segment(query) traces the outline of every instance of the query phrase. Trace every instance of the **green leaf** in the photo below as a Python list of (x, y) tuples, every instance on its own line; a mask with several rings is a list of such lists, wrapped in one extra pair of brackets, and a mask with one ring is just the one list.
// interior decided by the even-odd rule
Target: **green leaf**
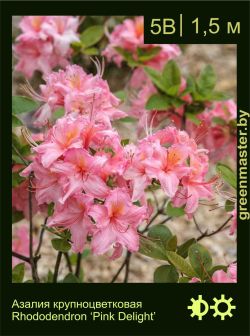
[(213, 267), (212, 267), (208, 272), (211, 277), (215, 272), (219, 270), (224, 270), (222, 271), (227, 272), (227, 269), (228, 267), (224, 265), (217, 265)]
[(181, 82), (181, 75), (180, 70), (177, 64), (174, 60), (170, 60), (165, 66), (163, 70), (163, 83), (165, 90), (166, 93), (172, 96), (174, 96), (178, 93)]
[(162, 265), (155, 270), (154, 275), (154, 282), (157, 283), (175, 283), (177, 282), (179, 277), (178, 273), (173, 265)]
[(195, 87), (195, 81), (193, 77), (192, 76), (188, 76), (186, 80), (186, 86), (185, 90), (181, 93), (181, 96), (185, 96), (188, 93), (192, 93), (190, 94), (194, 93), (196, 88)]
[(52, 201), (48, 206), (48, 216), (52, 216), (54, 212), (54, 204)]
[(191, 280), (187, 277), (180, 277), (178, 283), (189, 283), (189, 280)]
[(62, 108), (59, 108), (55, 111), (53, 112), (52, 117), (53, 121), (54, 121), (62, 117), (63, 115), (64, 117), (65, 112), (64, 108), (60, 107)]
[[(24, 158), (31, 154), (31, 149), (30, 145), (27, 145), (26, 141), (25, 144), (22, 136), (18, 137), (16, 135), (13, 131), (12, 134), (12, 161), (23, 165), (24, 163), (22, 159), (20, 158), (22, 157), (23, 158), (27, 161), (28, 160)], [(20, 157), (19, 157), (20, 154), (21, 157)], [(18, 155), (17, 153), (18, 151)]]
[(236, 131), (237, 127), (237, 121), (238, 120), (234, 119), (229, 121), (229, 125), (231, 130)]
[(153, 94), (148, 100), (146, 104), (146, 109), (151, 110), (165, 110), (171, 106), (169, 98), (167, 96), (160, 94)]
[(169, 228), (161, 224), (159, 224), (151, 227), (148, 232), (148, 237), (155, 239), (161, 240), (161, 241), (165, 243), (170, 239), (173, 237), (172, 233), (169, 229)]
[(106, 181), (107, 186), (111, 187), (109, 188), (114, 188), (116, 186), (116, 182), (113, 177), (114, 176), (108, 176), (108, 179)]
[(173, 236), (167, 241), (166, 246), (166, 250), (171, 251), (176, 251), (177, 245), (177, 236), (175, 235)]
[[(30, 150), (30, 145), (23, 145), (19, 143), (17, 146), (13, 143), (14, 145), (18, 150), (20, 154), (24, 157), (30, 155), (31, 151)], [(14, 154), (15, 154), (15, 150), (13, 149)], [(23, 161), (22, 162), (23, 164)]]
[(114, 94), (117, 98), (123, 101), (126, 99), (126, 94), (124, 90), (118, 90), (120, 91), (116, 91)]
[(87, 258), (90, 254), (91, 250), (89, 249), (84, 249), (84, 251), (82, 253), (82, 258)]
[(184, 258), (185, 258), (189, 255), (188, 254), (189, 247), (195, 243), (196, 243), (196, 239), (192, 238), (188, 240), (179, 246), (178, 246), (177, 250), (177, 254), (178, 254)]
[(144, 70), (145, 72), (152, 81), (156, 86), (158, 88), (164, 92), (165, 92), (165, 88), (163, 83), (162, 82), (161, 73), (158, 71), (150, 67), (146, 66), (145, 65)]
[(45, 282), (50, 283), (54, 282), (53, 281), (53, 274), (50, 269), (47, 276), (47, 281)]
[(166, 254), (169, 262), (175, 266), (179, 271), (185, 274), (190, 277), (196, 277), (197, 275), (191, 265), (183, 258), (175, 252), (170, 251), (166, 251)]
[(195, 103), (188, 105), (186, 109), (185, 116), (187, 112), (188, 113), (195, 114), (195, 115), (200, 113), (204, 111), (205, 108), (204, 103), (200, 102), (195, 102)]
[(12, 283), (22, 283), (23, 281), (25, 269), (25, 263), (21, 263), (17, 265), (12, 269)]
[(151, 238), (150, 238), (142, 236), (140, 238), (140, 244), (139, 251), (140, 253), (152, 258), (157, 259), (164, 260), (168, 260), (166, 256), (164, 248), (162, 246), (162, 242), (160, 241), (154, 240)]
[(72, 48), (76, 51), (80, 51), (80, 50), (82, 46), (81, 42), (77, 41), (75, 41), (71, 43), (71, 48)]
[(212, 265), (212, 258), (209, 252), (205, 247), (198, 243), (197, 243), (190, 246), (188, 253), (190, 263), (195, 271), (203, 281), (206, 276), (207, 276), (207, 272), (211, 269)]
[(156, 240), (156, 241), (162, 249), (164, 251), (166, 250), (175, 251), (177, 246), (177, 237), (172, 235), (172, 234), (168, 227), (165, 226), (161, 224), (160, 224), (152, 226), (149, 230), (148, 234), (148, 238), (149, 237)]
[(20, 118), (19, 119), (16, 115), (12, 114), (12, 128), (17, 127), (23, 126), (23, 123)]
[(226, 200), (225, 205), (225, 209), (227, 212), (231, 212), (233, 211), (235, 207), (235, 203), (234, 202), (230, 200)]
[(217, 117), (213, 117), (212, 120), (213, 123), (224, 126), (226, 125), (226, 121), (224, 119)]
[(65, 283), (80, 283), (80, 282), (79, 278), (74, 275), (75, 274), (70, 273), (66, 275), (62, 282)]
[(12, 162), (16, 163), (17, 164), (23, 164), (23, 162), (19, 156), (17, 155), (12, 153)]
[(177, 107), (177, 108), (184, 104), (184, 101), (177, 97), (169, 97), (169, 99), (171, 106)]
[(84, 272), (82, 267), (80, 270), (79, 277), (80, 278), (78, 278), (80, 283), (83, 282), (84, 278)]
[(214, 89), (216, 82), (216, 75), (212, 66), (211, 65), (207, 65), (201, 72), (197, 81), (197, 84), (199, 92), (203, 95), (205, 95), (209, 93)]
[(91, 56), (99, 55), (99, 50), (97, 48), (91, 47), (92, 48), (88, 48), (83, 50), (84, 54)]
[(22, 176), (20, 176), (19, 172), (13, 172), (12, 175), (12, 186), (13, 188), (18, 186), (22, 182), (25, 180)]
[(140, 65), (137, 61), (134, 60), (133, 55), (129, 52), (125, 50), (120, 47), (116, 47), (114, 48), (122, 57), (123, 55), (124, 60), (127, 61), (128, 64), (132, 67)]
[(137, 121), (138, 121), (138, 119), (131, 117), (123, 117), (125, 118), (121, 118), (117, 120), (125, 123), (133, 123)]
[(185, 117), (196, 125), (199, 125), (201, 123), (201, 119), (200, 121), (194, 114), (186, 112), (185, 115)]
[[(78, 254), (74, 253), (70, 255), (70, 260), (72, 264), (72, 265), (76, 265), (77, 261), (77, 255)], [(82, 258), (87, 258), (90, 254), (91, 250), (90, 252), (90, 249), (84, 249), (84, 251), (82, 253)]]
[(139, 61), (143, 62), (151, 59), (157, 55), (160, 52), (161, 48), (162, 47), (154, 47), (150, 49), (137, 48), (137, 54)]
[(87, 48), (94, 45), (98, 42), (100, 41), (104, 34), (103, 26), (101, 25), (96, 25), (88, 28), (81, 33), (80, 38), (82, 45), (85, 48)]
[(180, 208), (173, 207), (172, 203), (169, 201), (167, 205), (167, 209), (166, 207), (165, 212), (168, 216), (173, 217), (179, 217), (184, 215), (185, 214), (184, 207), (184, 206)]
[(67, 242), (71, 237), (71, 233), (69, 229), (67, 229), (63, 231), (62, 230), (61, 235), (62, 239), (66, 240)]
[(222, 101), (230, 99), (230, 95), (229, 94), (217, 91), (213, 91), (213, 92), (208, 95), (207, 95), (206, 99), (212, 101)]
[(18, 222), (24, 218), (24, 215), (22, 211), (12, 211), (12, 223), (14, 223)]
[(67, 252), (69, 251), (71, 247), (70, 243), (66, 240), (64, 239), (56, 238), (51, 240), (52, 244), (52, 245), (55, 250), (62, 252)]
[(154, 183), (154, 182), (146, 188), (146, 191), (152, 191), (159, 190), (161, 187), (159, 183)]
[(121, 144), (123, 147), (129, 144), (130, 140), (128, 139), (122, 139), (121, 142)]
[(220, 174), (224, 181), (226, 182), (235, 189), (237, 189), (237, 182), (236, 175), (232, 170), (231, 168), (224, 164), (220, 163), (219, 162), (216, 166), (216, 170), (218, 174)]
[(25, 113), (30, 112), (35, 110), (39, 107), (39, 103), (27, 97), (21, 96), (13, 96), (12, 99), (12, 113), (16, 115), (17, 114)]

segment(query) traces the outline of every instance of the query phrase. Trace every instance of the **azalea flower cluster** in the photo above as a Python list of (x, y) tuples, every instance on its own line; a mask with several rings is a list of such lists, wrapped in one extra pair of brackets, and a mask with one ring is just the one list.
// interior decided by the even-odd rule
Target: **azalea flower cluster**
[[(73, 250), (78, 253), (83, 250), (85, 242), (90, 238), (92, 250), (96, 254), (102, 254), (114, 248), (112, 258), (120, 256), (124, 247), (131, 251), (137, 251), (139, 247), (138, 226), (150, 217), (152, 208), (147, 204), (145, 190), (153, 183), (158, 184), (176, 206), (185, 206), (186, 213), (191, 216), (196, 209), (200, 198), (210, 199), (212, 195), (212, 181), (204, 182), (208, 167), (208, 159), (206, 151), (198, 148), (194, 140), (184, 131), (180, 131), (173, 127), (169, 127), (150, 135), (139, 141), (137, 145), (124, 143), (117, 132), (112, 128), (111, 120), (124, 115), (118, 108), (119, 100), (110, 93), (107, 83), (101, 79), (100, 75), (87, 75), (79, 66), (68, 66), (66, 70), (51, 74), (42, 89), (47, 105), (52, 102), (51, 108), (63, 105), (66, 111), (65, 116), (57, 120), (53, 127), (49, 129), (41, 144), (33, 146), (34, 156), (33, 162), (22, 172), (22, 176), (29, 176), (31, 172), (35, 175), (32, 181), (38, 205), (54, 203), (54, 214), (49, 218), (48, 225), (70, 230)], [(76, 100), (70, 100), (73, 96)]]
[(76, 65), (68, 65), (65, 70), (50, 73), (45, 79), (45, 84), (40, 85), (41, 93), (38, 95), (29, 87), (30, 93), (34, 98), (42, 103), (42, 105), (36, 113), (35, 116), (35, 125), (45, 125), (51, 117), (53, 112), (60, 108), (64, 108), (66, 114), (70, 113), (75, 115), (79, 114), (83, 115), (94, 116), (96, 121), (101, 122), (109, 126), (111, 120), (121, 118), (126, 116), (126, 113), (119, 109), (120, 100), (113, 95), (110, 90), (107, 82), (101, 78), (102, 74), (102, 64), (96, 63), (98, 71), (97, 75), (88, 74), (80, 67)]
[(106, 34), (109, 40), (109, 44), (103, 52), (103, 56), (107, 57), (108, 61), (114, 61), (119, 67), (124, 59), (121, 53), (118, 52), (116, 48), (121, 48), (123, 51), (131, 53), (135, 61), (136, 61), (138, 57), (137, 52), (139, 48), (145, 51), (149, 51), (158, 46), (160, 49), (155, 56), (151, 57), (143, 62), (145, 64), (153, 67), (160, 68), (169, 60), (179, 55), (180, 53), (180, 48), (175, 44), (144, 44), (144, 18), (140, 16), (133, 19), (127, 19), (122, 23), (115, 27), (111, 34), (107, 30)]
[(22, 32), (16, 39), (16, 42), (13, 48), (15, 56), (17, 57), (18, 61), (15, 69), (23, 73), (25, 77), (30, 78), (37, 69), (45, 75), (50, 73), (55, 66), (65, 67), (69, 63), (69, 59), (72, 53), (70, 46), (72, 42), (79, 41), (79, 38), (77, 32), (79, 21), (78, 17), (66, 16), (24, 16), (20, 22), (19, 27)]
[(134, 205), (131, 198), (129, 184), (123, 177), (126, 163), (126, 158), (120, 137), (116, 131), (101, 123), (90, 121), (88, 117), (80, 115), (76, 116), (71, 114), (58, 120), (54, 126), (49, 130), (44, 142), (33, 149), (36, 154), (34, 161), (22, 172), (22, 176), (28, 176), (32, 171), (35, 177), (33, 181), (37, 201), (39, 205), (45, 203), (50, 204), (52, 201), (55, 205), (54, 213), (48, 221), (48, 226), (56, 226), (70, 230), (73, 250), (77, 252), (82, 251), (88, 235), (92, 237), (91, 244), (94, 254), (102, 254), (106, 252), (113, 246), (114, 250), (114, 256), (120, 256), (123, 246), (132, 251), (138, 250), (139, 242), (137, 228), (148, 217), (148, 210), (146, 202), (141, 206)]
[(185, 131), (181, 131), (174, 127), (168, 127), (139, 141), (138, 145), (131, 150), (131, 161), (125, 173), (125, 177), (133, 179), (133, 200), (139, 199), (146, 188), (154, 181), (158, 182), (175, 207), (185, 207), (185, 212), (190, 218), (196, 210), (200, 199), (212, 199), (212, 186), (215, 179), (205, 182), (205, 177), (208, 170), (208, 160), (207, 151), (203, 149), (199, 149), (194, 139), (191, 139)]

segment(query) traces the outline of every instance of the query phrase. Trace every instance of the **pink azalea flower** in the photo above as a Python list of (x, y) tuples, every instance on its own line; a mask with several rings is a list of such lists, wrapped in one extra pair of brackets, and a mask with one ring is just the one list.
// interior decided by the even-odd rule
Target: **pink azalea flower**
[(184, 146), (178, 145), (174, 145), (167, 149), (163, 148), (157, 152), (157, 156), (153, 162), (148, 161), (147, 169), (147, 174), (151, 177), (159, 180), (162, 188), (166, 194), (168, 196), (172, 198), (175, 194), (178, 188), (179, 182), (180, 184), (180, 179), (190, 171), (190, 168), (185, 165), (185, 161), (189, 154)]
[(122, 246), (126, 248), (130, 251), (137, 251), (139, 247), (139, 238), (137, 230), (138, 227), (146, 217), (146, 206), (139, 207), (132, 204), (130, 196), (123, 189), (115, 188), (106, 199), (104, 205), (94, 205), (90, 211), (90, 214), (96, 222), (93, 233), (92, 244), (91, 244), (93, 252), (98, 255), (107, 252), (112, 246), (120, 252), (115, 254), (116, 257), (120, 255)]
[(230, 278), (236, 282), (237, 282), (237, 263), (235, 262), (236, 263), (231, 263), (228, 268), (228, 271), (227, 269), (229, 276), (230, 274)]
[(124, 175), (125, 179), (132, 180), (133, 191), (132, 200), (133, 201), (139, 200), (142, 196), (146, 187), (151, 184), (151, 179), (146, 172), (145, 158), (145, 153), (138, 151), (138, 152), (132, 161), (132, 165), (131, 163), (126, 170)]
[(67, 151), (63, 160), (55, 162), (51, 168), (51, 171), (60, 174), (64, 180), (63, 183), (64, 196), (58, 199), (59, 202), (64, 203), (67, 199), (69, 197), (75, 193), (81, 192), (83, 190), (89, 194), (96, 197), (103, 198), (108, 194), (109, 190), (108, 186), (104, 182), (97, 174), (98, 170), (100, 170), (101, 166), (98, 161), (85, 150), (78, 148), (72, 148)]
[(33, 74), (35, 70), (39, 70), (45, 75), (52, 71), (53, 68), (57, 66), (65, 67), (68, 63), (68, 59), (71, 54), (70, 44), (75, 41), (79, 41), (77, 33), (77, 28), (79, 23), (78, 19), (70, 16), (24, 16), (19, 25), (22, 31), (22, 33), (17, 37), (16, 42), (13, 48), (18, 61), (15, 69), (23, 73), (26, 77), (30, 78)]
[(188, 282), (191, 283), (200, 283), (200, 279), (196, 278), (198, 277), (194, 277)]
[(33, 148), (35, 152), (39, 153), (41, 156), (41, 162), (46, 169), (57, 159), (66, 152), (67, 149), (72, 148), (80, 148), (81, 146), (80, 134), (81, 130), (81, 126), (75, 122), (70, 118), (62, 118), (58, 119), (55, 125), (50, 132), (48, 137), (46, 141), (40, 145)]
[(201, 152), (197, 155), (190, 155), (190, 166), (191, 170), (189, 174), (183, 177), (181, 182), (182, 186), (180, 190), (178, 190), (173, 200), (173, 206), (179, 207), (185, 205), (185, 211), (190, 218), (196, 210), (198, 206), (200, 199), (211, 199), (213, 195), (212, 192), (212, 185), (215, 180), (215, 177), (208, 182), (204, 181), (204, 177), (208, 169), (207, 155)]
[(71, 233), (72, 247), (73, 251), (77, 253), (83, 251), (84, 245), (86, 241), (87, 236), (91, 229), (92, 224), (91, 220), (88, 215), (90, 210), (93, 203), (93, 199), (91, 196), (83, 194), (77, 194), (70, 198), (65, 202), (63, 206), (58, 205), (55, 209), (53, 216), (49, 218), (48, 222), (48, 226), (51, 227), (55, 226), (60, 227), (64, 229), (69, 229)]
[(45, 203), (49, 204), (52, 202), (56, 203), (63, 195), (63, 191), (62, 187), (59, 182), (60, 175), (53, 172), (48, 168), (44, 168), (42, 164), (36, 158), (28, 167), (21, 172), (20, 176), (28, 177), (32, 171), (36, 177), (32, 180), (32, 186), (35, 191), (35, 198), (38, 204), (41, 205)]
[[(66, 114), (70, 114), (75, 116), (80, 115), (88, 116), (89, 121), (96, 121), (110, 127), (110, 120), (118, 119), (126, 116), (126, 113), (119, 109), (120, 100), (111, 93), (107, 82), (101, 78), (101, 74), (94, 75), (85, 73), (83, 69), (76, 65), (69, 65), (65, 70), (59, 70), (59, 72), (54, 72), (45, 77), (46, 84), (40, 85), (41, 94), (39, 95), (33, 92), (30, 93), (36, 99), (44, 103), (35, 114), (35, 122), (38, 126), (47, 123), (53, 112), (59, 107), (64, 107)], [(100, 68), (98, 71), (101, 72)]]
[(48, 20), (46, 20), (42, 26), (43, 34), (53, 37), (54, 47), (57, 53), (64, 57), (67, 57), (69, 55), (70, 51), (69, 52), (70, 44), (73, 42), (79, 41), (79, 36), (78, 38), (77, 32), (79, 21), (77, 17), (67, 16), (50, 16)]
[(233, 263), (229, 265), (227, 272), (222, 271), (224, 270), (219, 270), (214, 273), (212, 277), (212, 282), (217, 283), (237, 283), (237, 263)]

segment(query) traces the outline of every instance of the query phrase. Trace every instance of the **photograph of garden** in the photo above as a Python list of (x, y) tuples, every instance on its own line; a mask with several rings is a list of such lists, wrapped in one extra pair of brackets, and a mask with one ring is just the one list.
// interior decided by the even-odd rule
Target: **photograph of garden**
[(13, 16), (12, 137), (12, 283), (237, 283), (236, 148), (237, 140), (236, 121), (237, 114), (236, 89), (236, 44), (144, 44), (144, 21), (142, 16)]

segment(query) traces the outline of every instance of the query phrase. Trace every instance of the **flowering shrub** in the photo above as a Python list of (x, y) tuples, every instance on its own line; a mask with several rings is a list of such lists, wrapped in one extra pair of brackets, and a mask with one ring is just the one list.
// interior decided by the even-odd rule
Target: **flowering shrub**
[[(135, 252), (166, 262), (154, 271), (154, 282), (237, 282), (236, 263), (228, 265), (213, 265), (211, 253), (199, 241), (220, 232), (231, 220), (231, 226), (225, 234), (234, 236), (237, 228), (234, 190), (236, 186), (235, 174), (229, 166), (221, 162), (229, 152), (235, 159), (236, 141), (236, 105), (228, 96), (215, 90), (216, 76), (211, 66), (207, 66), (196, 78), (182, 74), (176, 58), (182, 53), (178, 45), (144, 45), (143, 40), (143, 17), (125, 19), (110, 32), (107, 22), (88, 26), (78, 33), (79, 18), (69, 17), (30, 17), (23, 17), (19, 25), (23, 33), (17, 37), (14, 51), (18, 59), (16, 69), (29, 78), (38, 69), (44, 74), (44, 80), (37, 93), (28, 83), (23, 88), (28, 97), (14, 96), (12, 105), (13, 141), (13, 178), (12, 201), (14, 223), (25, 217), (30, 225), (17, 230), (13, 239), (13, 281), (22, 283), (24, 275), (24, 264), (17, 264), (18, 258), (31, 265), (32, 282), (46, 281), (39, 276), (38, 266), (45, 230), (58, 237), (51, 240), (52, 246), (58, 253), (53, 274), (47, 281), (57, 282), (62, 254), (66, 258), (70, 273), (62, 281), (80, 282), (81, 257), (88, 248), (95, 255), (107, 255), (111, 263), (125, 254), (125, 261), (112, 281), (113, 283), (124, 266), (128, 275), (130, 259)], [(125, 65), (131, 69), (131, 75), (123, 89), (118, 92), (112, 92), (108, 80), (104, 80), (104, 62), (102, 58), (91, 59), (96, 68), (88, 74), (78, 57), (101, 53), (112, 66), (120, 69)], [(222, 225), (213, 232), (201, 231), (194, 216), (201, 204), (213, 205), (216, 193), (224, 200), (225, 211), (230, 214)], [(184, 241), (172, 233), (166, 223), (170, 220), (181, 216), (194, 221), (201, 235)], [(34, 254), (33, 247), (35, 240), (30, 240), (34, 233), (34, 214), (44, 217), (44, 223), (40, 230), (38, 246)], [(133, 130), (133, 140), (121, 136), (120, 125), (129, 122)], [(71, 264), (76, 253), (77, 257), (75, 276)], [(28, 117), (31, 130), (24, 124)], [(154, 224), (159, 215), (163, 221)]]

